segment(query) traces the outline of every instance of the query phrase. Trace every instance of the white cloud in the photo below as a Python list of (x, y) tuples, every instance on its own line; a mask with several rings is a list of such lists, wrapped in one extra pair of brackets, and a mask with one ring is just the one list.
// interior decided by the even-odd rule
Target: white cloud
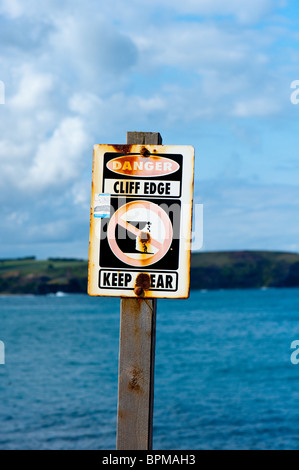
[(57, 18), (55, 22), (55, 30), (51, 36), (49, 46), (54, 58), (54, 66), (61, 69), (68, 80), (79, 85), (82, 90), (95, 92), (101, 95), (110, 92), (114, 88), (122, 86), (124, 77), (137, 62), (137, 51), (136, 47), (128, 35), (121, 32), (111, 24), (107, 24), (107, 20), (97, 13), (90, 17), (83, 10), (80, 15)]
[(154, 26), (149, 26), (147, 36), (132, 32), (135, 40), (142, 54), (142, 65), (146, 71), (146, 66), (171, 66), (183, 69), (187, 72), (206, 73), (217, 71), (223, 74), (230, 70), (232, 75), (237, 71), (244, 75), (247, 69), (251, 69), (255, 67), (265, 67), (268, 63), (268, 49), (276, 40), (275, 35), (269, 30), (255, 31), (248, 27), (225, 26), (221, 23), (196, 23), (180, 22), (176, 24), (171, 23), (161, 28)]
[(100, 108), (103, 104), (103, 100), (94, 94), (90, 93), (78, 93), (76, 92), (70, 97), (69, 102), (69, 106), (70, 110), (78, 114), (88, 115), (92, 114), (95, 110), (95, 108)]
[(169, 69), (168, 80), (160, 92), (164, 100), (168, 99), (166, 106), (172, 113), (179, 99), (181, 112), (188, 108), (188, 115), (194, 118), (205, 116), (215, 117), (221, 115), (242, 117), (275, 115), (288, 106), (284, 91), (284, 85), (286, 70), (280, 62), (275, 60), (273, 54), (278, 40), (287, 34), (285, 30), (274, 30), (266, 27), (260, 30), (217, 22), (182, 22), (165, 24), (163, 28), (150, 24), (146, 36), (139, 30), (132, 33), (140, 53), (140, 69), (145, 71), (142, 75), (146, 81), (146, 70), (150, 71), (152, 76), (160, 70)]
[(241, 117), (240, 118), (257, 116), (261, 117), (266, 116), (272, 116), (279, 113), (280, 109), (281, 109), (278, 103), (274, 99), (274, 97), (269, 97), (267, 98), (263, 97), (255, 98), (251, 100), (238, 101), (235, 105), (232, 111), (232, 116)]
[[(216, 156), (201, 151), (201, 168), (206, 166), (209, 158), (213, 160), (217, 172), (221, 166), (223, 154), (232, 154), (234, 148), (239, 156), (249, 145), (260, 148), (264, 133), (255, 119), (287, 114), (290, 104), (288, 95), (284, 96), (283, 87), (297, 78), (297, 61), (287, 61), (292, 55), (292, 47), (283, 45), (293, 37), (286, 24), (274, 28), (258, 22), (269, 17), (282, 2), (266, 0), (243, 1), (239, 0), (187, 0), (183, 2), (176, 0), (150, 0), (125, 2), (117, 0), (100, 4), (95, 0), (81, 2), (73, 0), (44, 2), (10, 0), (1, 3), (0, 38), (3, 46), (0, 55), (0, 64), (6, 88), (6, 106), (0, 106), (1, 218), (8, 243), (11, 239), (14, 220), (23, 225), (29, 240), (38, 241), (41, 225), (47, 230), (49, 241), (59, 238), (59, 230), (66, 240), (77, 230), (88, 231), (92, 147), (94, 143), (124, 142), (126, 130), (159, 130), (167, 143), (192, 143), (200, 148), (207, 121), (214, 129), (209, 139), (222, 143), (214, 146)], [(210, 247), (221, 248), (221, 228), (231, 222), (223, 247), (243, 242), (252, 248), (266, 229), (262, 222), (272, 226), (265, 206), (262, 217), (251, 215), (250, 223), (258, 226), (254, 240), (246, 231), (247, 215), (254, 190), (262, 197), (263, 189), (240, 187), (232, 193), (225, 188), (217, 192), (218, 181), (211, 182), (215, 194), (207, 207)], [(277, 212), (285, 224), (282, 205), (271, 208), (271, 217)], [(76, 219), (63, 222), (75, 204)], [(296, 215), (294, 206), (289, 213), (288, 220)], [(242, 124), (251, 118), (249, 129)], [(282, 239), (277, 232), (276, 242), (280, 244)], [(12, 211), (15, 219), (8, 219)], [(227, 180), (229, 172), (222, 177)]]
[(288, 250), (297, 243), (297, 236), (299, 228), (299, 220), (297, 216), (299, 208), (297, 194), (298, 190), (296, 186), (286, 185), (269, 185), (255, 184), (236, 178), (229, 180), (213, 180), (201, 182), (200, 185), (195, 184), (196, 195), (195, 201), (204, 204), (204, 250), (215, 250), (254, 249), (283, 250)]
[(23, 8), (21, 2), (18, 0), (2, 0), (2, 4), (0, 7), (0, 11), (5, 14), (9, 15), (10, 17), (15, 18), (19, 17), (23, 12)]
[[(143, 0), (141, 5), (139, 0), (131, 0), (130, 3), (126, 3), (121, 0), (110, 0), (110, 2), (104, 2), (99, 6), (104, 17), (113, 19), (117, 17), (117, 21), (130, 22), (137, 19), (146, 21), (146, 17), (152, 14), (151, 20), (163, 13), (165, 10), (172, 19), (173, 13), (201, 15), (205, 17), (216, 16), (232, 16), (243, 22), (250, 22), (257, 21), (273, 11), (276, 8), (285, 7), (286, 0), (252, 0), (249, 2), (246, 0), (186, 0), (183, 2), (179, 0)], [(46, 13), (50, 16), (57, 16), (61, 12), (63, 17), (66, 12), (72, 11), (76, 13), (80, 12), (83, 14), (98, 11), (99, 5), (97, 0), (90, 0), (83, 4), (74, 0), (66, 0), (62, 3), (58, 0), (51, 0), (51, 6), (47, 3), (41, 4), (37, 4), (35, 0), (2, 0), (2, 10), (11, 15), (36, 15), (41, 12)]]
[(82, 207), (87, 211), (88, 211), (90, 206), (91, 192), (91, 183), (87, 184), (87, 180), (82, 180), (77, 182), (73, 185), (72, 190), (73, 191), (71, 191), (74, 204)]
[(70, 98), (69, 105), (70, 109), (82, 117), (82, 119), (89, 121), (89, 128), (95, 135), (99, 133), (109, 135), (116, 127), (125, 131), (131, 126), (142, 125), (150, 120), (152, 115), (160, 116), (164, 116), (168, 106), (167, 101), (162, 94), (154, 94), (148, 97), (137, 95), (127, 95), (123, 92), (111, 94), (105, 98), (100, 98), (94, 94), (88, 93), (76, 93)]
[(82, 121), (78, 118), (65, 118), (55, 130), (50, 138), (39, 145), (33, 164), (20, 184), (23, 189), (28, 188), (31, 190), (44, 190), (51, 186), (60, 186), (74, 179), (79, 174), (82, 167), (82, 158), (87, 142), (87, 135)]
[[(158, 0), (143, 0), (142, 5), (145, 10), (151, 10), (158, 16), (158, 9), (161, 11), (169, 9), (169, 13), (174, 11), (183, 15), (200, 15), (204, 17), (219, 16), (231, 16), (243, 23), (250, 23), (258, 21), (265, 17), (276, 8), (285, 6), (285, 2), (280, 0), (251, 0), (250, 2), (247, 0), (189, 0), (182, 1), (178, 0), (163, 0), (162, 2)], [(131, 3), (133, 9), (138, 10), (139, 1), (135, 0)], [(115, 2), (125, 15), (121, 7), (121, 2)]]
[(53, 88), (53, 77), (49, 74), (34, 71), (30, 66), (24, 65), (18, 73), (21, 77), (19, 84), (19, 87), (16, 94), (9, 99), (8, 104), (16, 108), (16, 113), (20, 109), (26, 109), (26, 110), (44, 106), (49, 93)]
[(277, 2), (270, 0), (228, 0), (224, 1), (220, 0), (187, 0), (181, 3), (181, 10), (191, 13), (196, 13), (204, 15), (231, 15), (237, 17), (242, 22), (252, 22), (257, 21), (265, 15), (270, 12)]

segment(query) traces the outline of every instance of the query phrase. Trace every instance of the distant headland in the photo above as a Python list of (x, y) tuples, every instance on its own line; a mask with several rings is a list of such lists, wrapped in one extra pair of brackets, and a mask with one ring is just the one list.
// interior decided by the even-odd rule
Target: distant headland
[[(220, 252), (206, 252), (192, 253), (191, 262), (191, 289), (225, 289), (275, 287), (299, 287), (299, 254), (282, 252), (258, 251), (230, 251)], [(38, 260), (32, 256), (23, 258), (11, 259), (0, 259), (0, 295), (27, 294), (41, 295), (60, 292), (71, 293), (87, 293), (87, 261), (73, 258), (50, 258), (46, 260)]]

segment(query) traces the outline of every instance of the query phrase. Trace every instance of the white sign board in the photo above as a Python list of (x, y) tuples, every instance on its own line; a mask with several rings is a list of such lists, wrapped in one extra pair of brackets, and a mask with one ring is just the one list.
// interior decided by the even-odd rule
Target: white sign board
[(187, 298), (189, 294), (190, 274), (191, 236), (194, 159), (194, 148), (190, 146), (132, 145), (94, 145), (91, 211), (88, 295), (106, 296), (136, 297), (135, 288), (142, 287), (142, 298)]

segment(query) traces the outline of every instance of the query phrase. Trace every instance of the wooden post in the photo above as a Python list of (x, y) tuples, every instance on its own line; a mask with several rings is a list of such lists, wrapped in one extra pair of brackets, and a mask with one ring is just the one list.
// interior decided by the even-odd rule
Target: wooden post
[[(153, 423), (154, 381), (155, 346), (156, 328), (156, 299), (128, 298), (121, 298), (120, 338), (119, 361), (118, 404), (117, 427), (117, 450), (152, 450)], [(162, 145), (162, 139), (160, 133), (136, 132), (127, 132), (127, 144), (156, 145)]]

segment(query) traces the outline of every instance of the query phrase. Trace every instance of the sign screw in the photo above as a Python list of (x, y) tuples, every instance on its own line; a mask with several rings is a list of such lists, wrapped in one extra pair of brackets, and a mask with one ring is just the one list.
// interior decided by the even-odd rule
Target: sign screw
[(140, 151), (140, 154), (144, 157), (149, 157), (150, 155), (150, 154), (149, 150), (144, 147), (142, 147)]
[(143, 295), (144, 292), (142, 288), (140, 287), (135, 287), (134, 291), (135, 295), (139, 296), (139, 297)]

